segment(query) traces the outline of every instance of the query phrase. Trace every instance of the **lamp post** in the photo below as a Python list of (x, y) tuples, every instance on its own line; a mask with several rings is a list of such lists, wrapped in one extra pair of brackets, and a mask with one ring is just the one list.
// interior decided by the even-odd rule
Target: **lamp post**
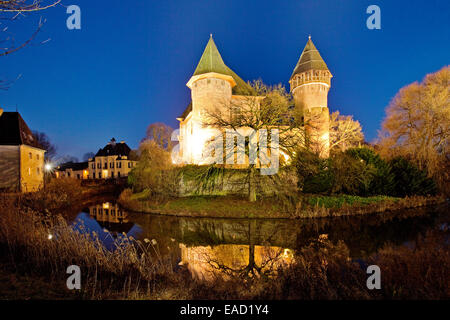
[(44, 169), (44, 191), (46, 188), (46, 176), (51, 173), (52, 169), (53, 169), (53, 165), (49, 162), (47, 162), (46, 164), (45, 162)]

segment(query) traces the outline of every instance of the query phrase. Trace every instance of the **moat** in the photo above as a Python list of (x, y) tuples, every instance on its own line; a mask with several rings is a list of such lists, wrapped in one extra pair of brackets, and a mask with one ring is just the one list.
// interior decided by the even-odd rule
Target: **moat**
[(111, 199), (103, 200), (70, 214), (69, 220), (74, 228), (83, 232), (95, 232), (102, 243), (109, 250), (114, 250), (117, 243), (126, 237), (148, 243), (154, 247), (155, 257), (168, 259), (176, 266), (186, 265), (193, 275), (202, 278), (208, 278), (211, 273), (220, 270), (242, 270), (251, 264), (258, 266), (271, 267), (289, 264), (292, 260), (296, 251), (319, 239), (328, 239), (335, 243), (343, 241), (348, 248), (353, 259), (360, 261), (387, 245), (414, 247), (418, 239), (433, 230), (444, 233), (446, 241), (450, 240), (448, 227), (450, 219), (448, 203), (438, 206), (413, 209), (371, 215), (299, 220), (283, 219), (229, 219), (173, 217), (129, 212), (122, 209)]

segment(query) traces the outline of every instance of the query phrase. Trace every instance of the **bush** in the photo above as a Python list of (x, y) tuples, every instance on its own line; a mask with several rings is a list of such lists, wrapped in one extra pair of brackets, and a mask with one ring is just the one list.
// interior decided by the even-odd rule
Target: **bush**
[(427, 173), (423, 170), (419, 170), (414, 164), (402, 157), (396, 157), (389, 162), (390, 167), (394, 176), (394, 185), (392, 195), (400, 197), (415, 195), (435, 195), (437, 192), (437, 186), (433, 179), (427, 177)]
[(416, 195), (435, 195), (437, 191), (436, 183), (432, 179), (427, 177), (427, 173), (420, 170), (407, 159), (400, 157), (395, 158), (388, 162), (384, 160), (370, 148), (350, 148), (346, 151), (334, 154), (330, 159), (322, 159), (310, 152), (305, 151), (299, 152), (293, 162), (298, 176), (298, 187), (304, 193), (327, 194), (345, 194), (363, 196), (385, 195), (387, 196), (402, 197)]
[(364, 161), (365, 165), (369, 167), (366, 171), (371, 173), (367, 178), (371, 178), (367, 185), (363, 189), (359, 190), (359, 194), (367, 196), (372, 195), (391, 195), (393, 192), (394, 182), (395, 178), (388, 163), (384, 160), (370, 148), (364, 147), (362, 148), (352, 148), (347, 150), (346, 153), (356, 159)]
[(334, 194), (339, 194), (341, 193), (355, 195), (364, 195), (368, 193), (367, 191), (370, 187), (371, 182), (374, 174), (374, 168), (368, 165), (363, 161), (352, 156), (346, 153), (339, 153), (334, 155), (331, 161), (333, 182), (331, 192)]
[(293, 162), (298, 176), (298, 188), (305, 193), (329, 193), (332, 187), (333, 181), (332, 173), (329, 169), (330, 163), (328, 159), (322, 159), (313, 153), (308, 151), (299, 151), (297, 154)]
[(151, 196), (156, 198), (157, 197), (164, 198), (175, 194), (177, 189), (177, 173), (172, 164), (171, 159), (170, 152), (164, 149), (152, 140), (147, 140), (142, 142), (139, 148), (140, 155), (138, 163), (135, 167), (129, 174), (128, 179), (128, 183), (133, 187), (133, 191), (138, 192), (145, 190), (149, 190)]

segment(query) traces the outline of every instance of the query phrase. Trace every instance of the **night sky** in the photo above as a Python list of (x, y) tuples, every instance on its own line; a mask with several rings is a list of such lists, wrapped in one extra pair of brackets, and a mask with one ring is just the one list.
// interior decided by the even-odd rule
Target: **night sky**
[[(63, 0), (66, 5), (75, 4), (80, 6), (82, 15), (82, 30), (67, 30), (66, 25), (66, 9), (61, 6), (38, 14), (34, 14), (11, 25), (9, 30), (19, 42), (31, 34), (41, 14), (46, 17), (47, 23), (34, 44), (7, 57), (0, 57), (0, 78), (10, 80), (22, 75), (8, 91), (0, 91), (0, 106), (7, 111), (15, 111), (16, 106), (31, 129), (45, 132), (57, 146), (59, 154), (81, 157), (85, 152), (95, 152), (113, 137), (117, 140), (124, 140), (135, 149), (145, 134), (146, 127), (153, 122), (165, 122), (173, 127), (177, 126), (177, 118), (190, 101), (190, 91), (185, 85), (193, 73), (211, 32), (226, 64), (245, 80), (260, 79), (269, 84), (282, 83), (286, 85), (310, 34), (333, 75), (329, 99), (330, 110), (352, 115), (361, 122), (366, 139), (371, 142), (376, 136), (384, 116), (384, 109), (400, 87), (415, 81), (421, 81), (426, 74), (437, 70), (450, 63), (450, 2), (446, 0), (413, 1), (345, 0), (246, 1), (242, 0), (201, 1)], [(366, 26), (366, 7), (376, 3), (381, 9), (381, 30), (369, 30)], [(38, 42), (51, 39), (42, 45)]]

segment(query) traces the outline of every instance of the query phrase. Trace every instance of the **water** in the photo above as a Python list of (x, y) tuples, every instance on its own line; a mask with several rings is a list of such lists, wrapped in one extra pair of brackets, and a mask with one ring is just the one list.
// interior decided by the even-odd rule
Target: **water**
[[(295, 220), (285, 219), (241, 219), (195, 218), (163, 216), (129, 212), (122, 209), (113, 201), (101, 201), (76, 213), (72, 223), (73, 227), (84, 232), (96, 232), (107, 249), (114, 250), (114, 240), (127, 236), (152, 242), (161, 256), (169, 257), (175, 264), (187, 266), (194, 276), (208, 278), (217, 268), (225, 272), (243, 271), (255, 266), (261, 270), (291, 263), (295, 251), (322, 237), (336, 243), (340, 240), (346, 244), (353, 259), (363, 259), (376, 252), (386, 244), (400, 245), (414, 247), (418, 238), (425, 235), (427, 231), (434, 230), (448, 231), (448, 225), (450, 216), (447, 204), (431, 208), (419, 208), (387, 213), (361, 216)], [(80, 229), (81, 223), (85, 227)]]

